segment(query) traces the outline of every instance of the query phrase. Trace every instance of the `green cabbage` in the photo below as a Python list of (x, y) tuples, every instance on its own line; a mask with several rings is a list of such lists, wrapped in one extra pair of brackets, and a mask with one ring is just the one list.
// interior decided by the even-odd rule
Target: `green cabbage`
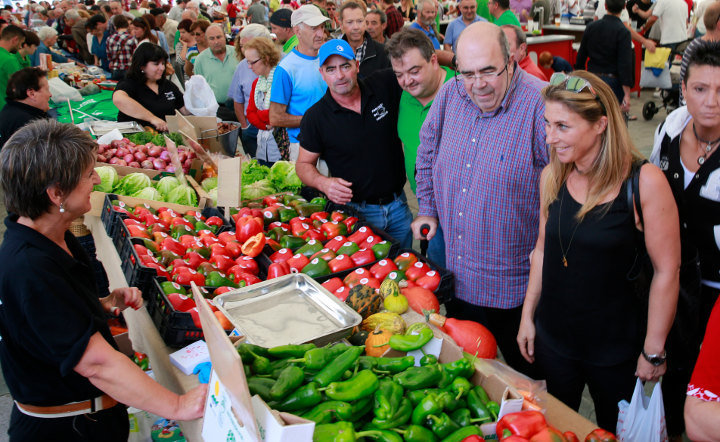
[(288, 161), (278, 161), (271, 167), (268, 176), (270, 182), (277, 192), (282, 192), (287, 191), (294, 192), (298, 192), (302, 186), (302, 182), (295, 172), (295, 163)]
[(241, 182), (242, 186), (248, 185), (266, 178), (270, 170), (267, 166), (260, 165), (257, 160), (253, 160), (242, 162), (242, 171)]
[(190, 206), (197, 206), (197, 196), (194, 190), (189, 186), (180, 184), (171, 191), (169, 193), (167, 196), (166, 201), (172, 203)]
[(138, 198), (157, 201), (164, 201), (162, 194), (155, 188), (151, 186), (142, 189), (131, 196)]
[(241, 193), (242, 199), (255, 199), (262, 198), (268, 195), (275, 193), (275, 189), (270, 183), (268, 179), (264, 179), (247, 185), (243, 185)]
[(201, 185), (206, 192), (210, 192), (211, 189), (217, 188), (218, 184), (217, 178), (216, 176), (214, 177), (209, 177), (202, 181)]
[(132, 173), (122, 178), (119, 183), (117, 189), (118, 193), (129, 196), (138, 192), (147, 187), (151, 187), (152, 183), (149, 177), (143, 173)]
[(119, 177), (114, 167), (108, 166), (103, 166), (99, 167), (96, 167), (95, 170), (98, 174), (100, 176), (101, 182), (100, 184), (94, 186), (93, 190), (108, 193), (112, 192), (112, 191), (119, 182)]
[(208, 195), (212, 201), (213, 205), (216, 206), (217, 206), (217, 198), (218, 190), (216, 186), (215, 188), (213, 188), (208, 191)]
[(157, 190), (166, 198), (170, 192), (175, 188), (181, 184), (177, 177), (173, 176), (166, 176), (161, 178), (156, 185)]

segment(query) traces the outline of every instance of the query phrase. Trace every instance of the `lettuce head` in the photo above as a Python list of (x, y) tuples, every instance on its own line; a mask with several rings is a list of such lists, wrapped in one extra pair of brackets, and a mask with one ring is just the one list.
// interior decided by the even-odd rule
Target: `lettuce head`
[(117, 192), (123, 195), (131, 196), (147, 187), (152, 187), (151, 179), (143, 173), (136, 172), (138, 173), (132, 173), (121, 179), (118, 185)]
[(181, 184), (177, 177), (173, 176), (166, 176), (161, 178), (156, 185), (157, 190), (165, 197), (175, 188)]
[(167, 196), (166, 201), (172, 203), (190, 206), (197, 206), (197, 196), (194, 190), (189, 186), (180, 184), (169, 192)]
[(114, 167), (108, 166), (102, 166), (100, 167), (96, 167), (95, 170), (98, 174), (100, 176), (101, 182), (100, 184), (94, 186), (93, 190), (107, 193), (111, 193), (119, 181), (119, 177)]

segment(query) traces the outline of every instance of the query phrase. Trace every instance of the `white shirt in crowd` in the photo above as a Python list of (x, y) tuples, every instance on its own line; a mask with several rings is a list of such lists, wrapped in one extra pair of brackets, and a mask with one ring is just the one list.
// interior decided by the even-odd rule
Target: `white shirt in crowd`
[(657, 0), (653, 8), (653, 15), (659, 18), (660, 30), (660, 44), (663, 45), (681, 42), (688, 38), (687, 33), (688, 7), (686, 3), (682, 0)]

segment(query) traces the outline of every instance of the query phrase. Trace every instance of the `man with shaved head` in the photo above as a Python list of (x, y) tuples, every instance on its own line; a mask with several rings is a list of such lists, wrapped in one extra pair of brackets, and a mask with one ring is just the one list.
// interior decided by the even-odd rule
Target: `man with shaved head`
[(221, 27), (217, 23), (208, 27), (205, 34), (209, 47), (202, 52), (195, 58), (194, 67), (194, 73), (204, 77), (212, 89), (219, 105), (217, 116), (224, 120), (237, 121), (234, 109), (234, 102), (227, 96), (235, 70), (239, 62), (236, 57), (234, 47), (226, 44), (226, 37)]
[(506, 35), (498, 26), (482, 21), (468, 26), (460, 35), (457, 45), (457, 76), (445, 84), (435, 97), (422, 128), (416, 162), (416, 175), (419, 212), (412, 226), (415, 237), (422, 240), (421, 225), (431, 226), (427, 237), (431, 239), (435, 234), (438, 223), (443, 227), (447, 267), (455, 274), (457, 298), (447, 304), (448, 314), (454, 318), (475, 320), (485, 325), (493, 333), (508, 365), (533, 377), (534, 369), (521, 355), (516, 341), (530, 269), (529, 256), (538, 237), (540, 200), (539, 189), (540, 173), (548, 161), (544, 125), (544, 105), (540, 92), (545, 83), (518, 68), (511, 56)]

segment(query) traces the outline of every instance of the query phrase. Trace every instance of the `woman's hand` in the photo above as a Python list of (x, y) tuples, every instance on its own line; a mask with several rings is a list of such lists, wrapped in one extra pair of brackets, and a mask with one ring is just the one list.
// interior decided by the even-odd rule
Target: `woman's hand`
[(534, 356), (534, 350), (535, 328), (533, 321), (528, 319), (523, 318), (520, 323), (517, 340), (521, 354), (529, 363), (533, 363), (535, 359)]
[(166, 122), (163, 119), (156, 117), (153, 118), (148, 121), (160, 132), (166, 132), (168, 131), (168, 127)]
[(105, 310), (113, 314), (117, 314), (129, 307), (131, 307), (136, 310), (142, 307), (143, 303), (141, 292), (137, 287), (125, 287), (113, 290), (109, 295), (101, 300)]
[(168, 77), (172, 76), (175, 72), (175, 71), (171, 63), (166, 63), (165, 73)]
[(645, 356), (640, 355), (638, 361), (637, 367), (635, 375), (640, 378), (641, 381), (656, 381), (666, 372), (667, 366), (667, 362), (665, 362), (659, 366), (655, 366), (649, 363), (644, 357)]

